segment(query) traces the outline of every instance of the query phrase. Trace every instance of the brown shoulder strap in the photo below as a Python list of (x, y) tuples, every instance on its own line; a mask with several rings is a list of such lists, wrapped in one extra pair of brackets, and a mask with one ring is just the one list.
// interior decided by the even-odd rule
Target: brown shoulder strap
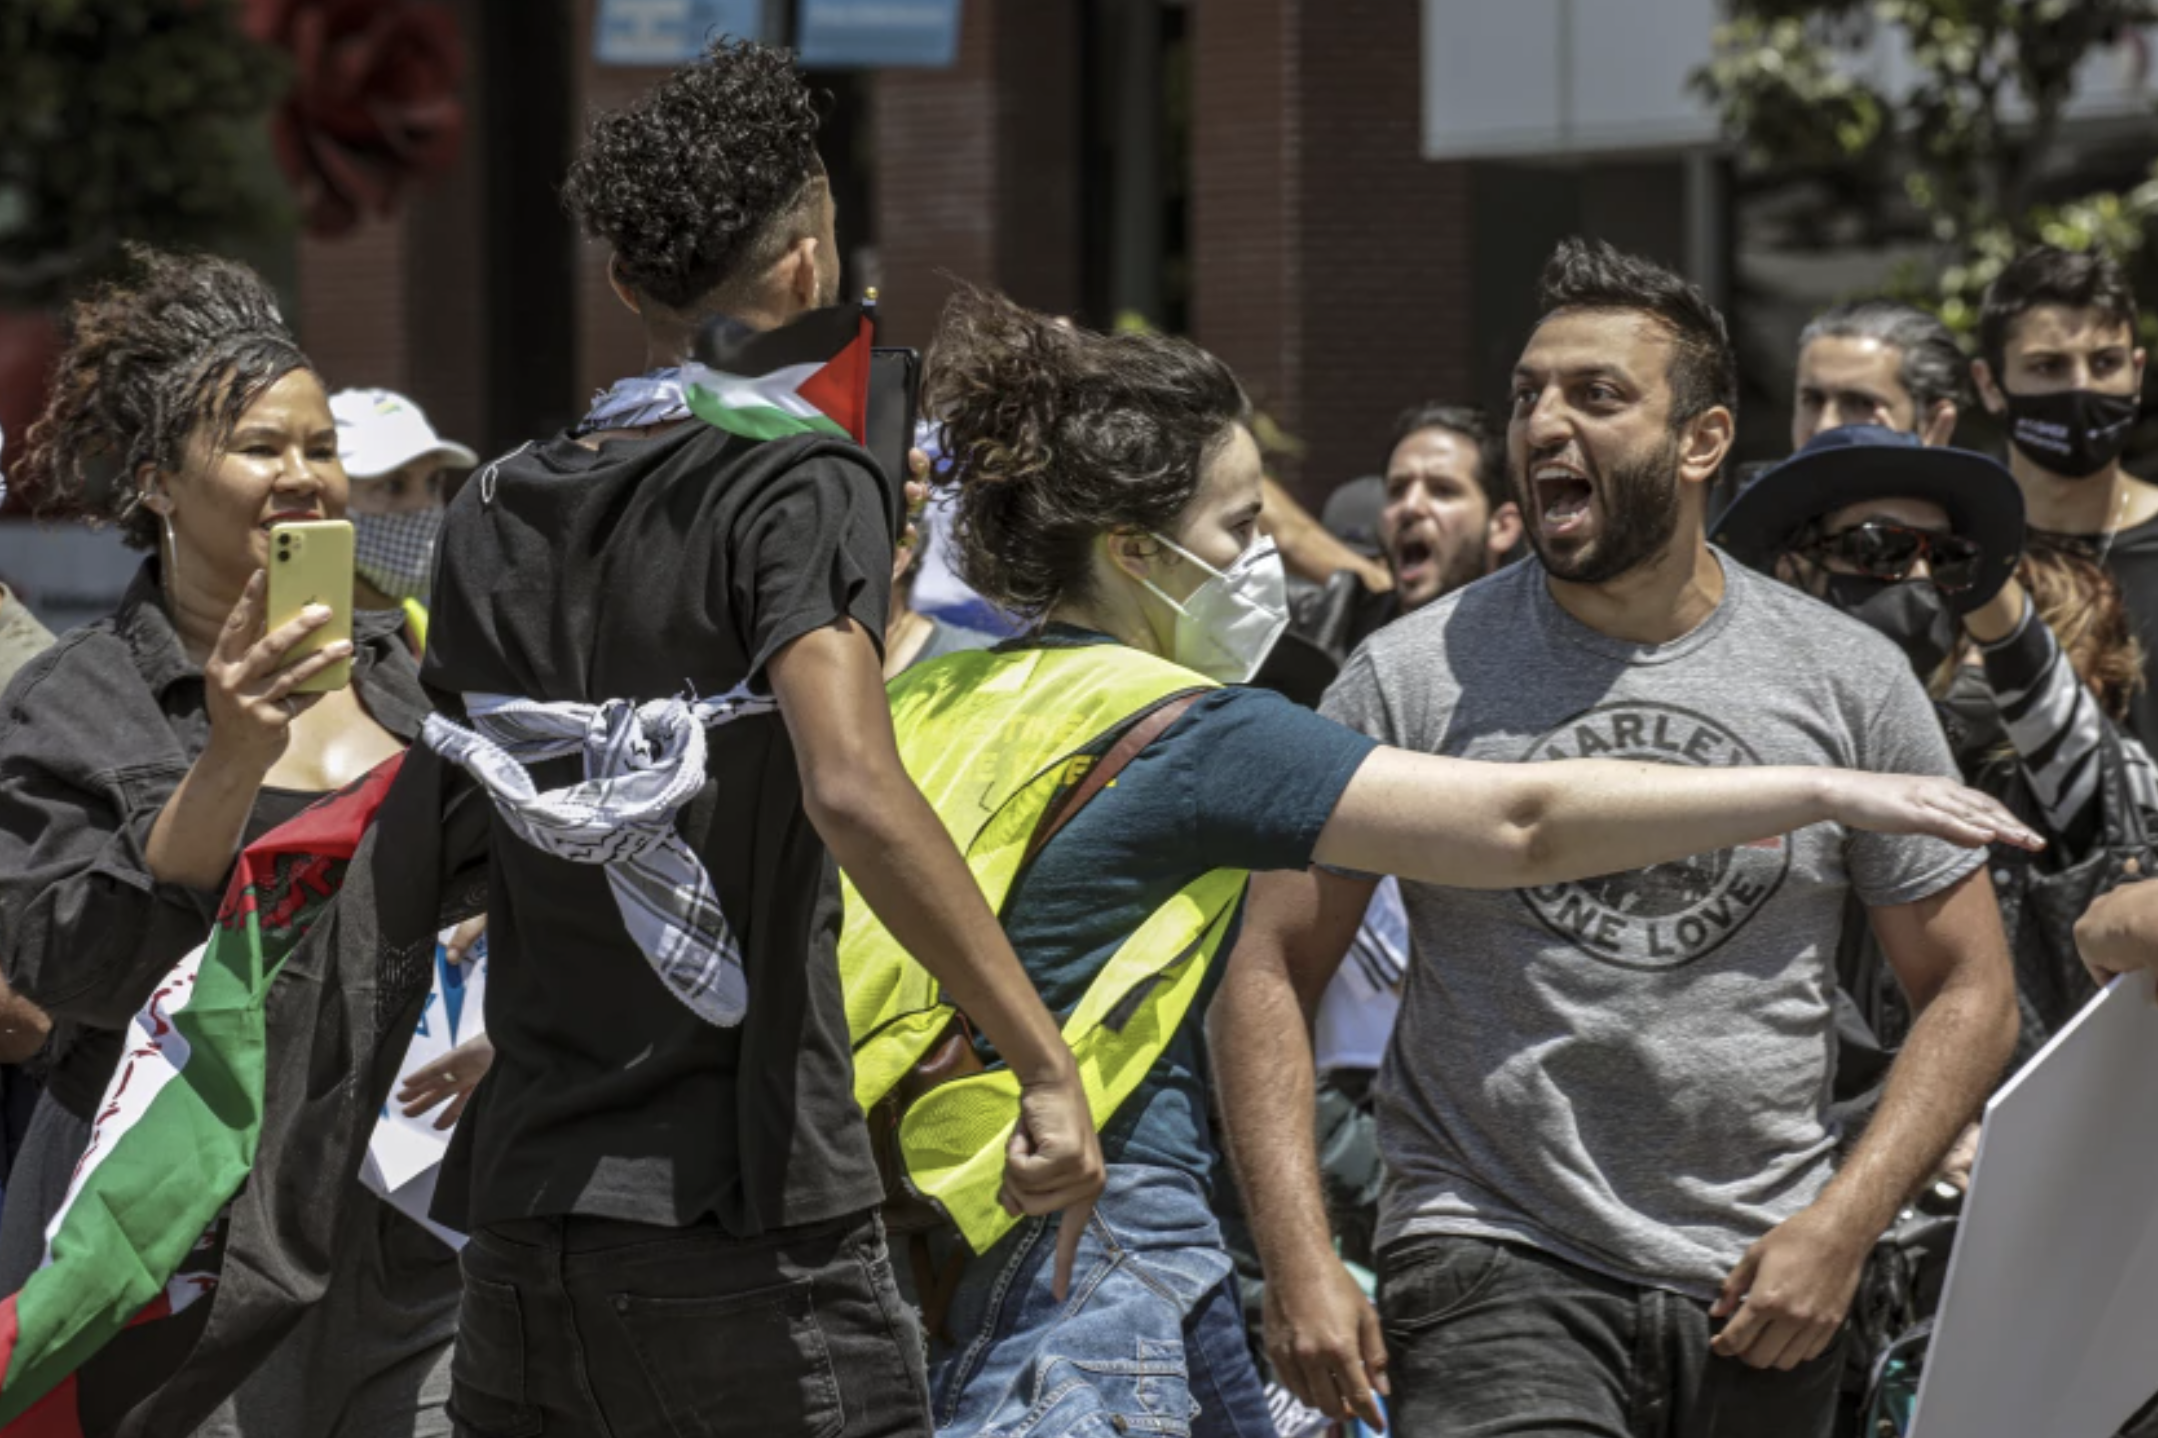
[(1045, 813), (1022, 859), (1021, 868), (1028, 867), (1045, 845), (1097, 795), (1118, 777), (1126, 766), (1181, 718), (1197, 699), (1212, 691), (1199, 688), (1170, 697), (1127, 727), (1107, 753), (1088, 771), (1077, 787)]

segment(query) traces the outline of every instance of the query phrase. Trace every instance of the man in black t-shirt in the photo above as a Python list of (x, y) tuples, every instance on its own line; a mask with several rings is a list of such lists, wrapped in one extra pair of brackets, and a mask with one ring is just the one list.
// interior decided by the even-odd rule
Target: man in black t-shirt
[(2119, 461), (2138, 412), (2146, 353), (2137, 343), (2137, 309), (2132, 289), (2117, 264), (2104, 251), (2072, 252), (2045, 245), (2024, 254), (2007, 266), (1987, 290), (1980, 319), (1980, 355), (1972, 370), (1983, 403), (2009, 426), (2011, 468), (2024, 495), (2032, 542), (2061, 544), (2098, 561), (2117, 580), (2145, 652), (2145, 687), (2132, 703), (2129, 728), (2148, 747), (2158, 742), (2158, 545), (2158, 487), (2127, 473)]
[[(662, 981), (649, 916), (682, 890), (652, 888), (653, 866), (569, 862), (500, 795), (493, 825), (488, 1029), (497, 1057), (464, 1114), (442, 1179), (441, 1213), (471, 1235), (452, 1404), (465, 1433), (591, 1435), (664, 1428), (718, 1435), (928, 1435), (921, 1341), (898, 1295), (874, 1211), (882, 1194), (853, 1085), (835, 950), (841, 912), (834, 860), (1010, 1062), (1025, 1091), (1006, 1166), (1006, 1204), (1034, 1214), (1061, 1209), (1064, 1265), (1102, 1182), (1101, 1160), (1073, 1061), (943, 829), (899, 765), (879, 670), (901, 494), (859, 447), (814, 433), (756, 442), (689, 418), (675, 374), (696, 329), (718, 316), (767, 330), (838, 297), (832, 197), (814, 147), (818, 112), (784, 51), (724, 43), (627, 110), (599, 118), (569, 176), (564, 198), (590, 233), (610, 243), (612, 286), (644, 326), (651, 372), (616, 384), (580, 426), (490, 464), (453, 504), (444, 533), (425, 677), (451, 716), (484, 719), (496, 697), (540, 702), (552, 716), (635, 726), (611, 700), (746, 698), (738, 716), (709, 722), (703, 775), (670, 821), (679, 845), (651, 862), (700, 867), (731, 942), (747, 1012), (714, 1017)], [(611, 755), (532, 760), (534, 789), (565, 790)]]

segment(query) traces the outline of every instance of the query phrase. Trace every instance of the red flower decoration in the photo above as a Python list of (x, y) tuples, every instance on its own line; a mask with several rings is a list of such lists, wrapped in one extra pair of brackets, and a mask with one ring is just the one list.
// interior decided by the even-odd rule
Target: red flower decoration
[(409, 184), (444, 170), (456, 157), (465, 124), (459, 89), (465, 61), (455, 17), (429, 0), (248, 0), (244, 22), (251, 36), (289, 51), (296, 69), (292, 91), (272, 123), (278, 161), (298, 193), (306, 228), (321, 237), (350, 231), (362, 217), (392, 213)]

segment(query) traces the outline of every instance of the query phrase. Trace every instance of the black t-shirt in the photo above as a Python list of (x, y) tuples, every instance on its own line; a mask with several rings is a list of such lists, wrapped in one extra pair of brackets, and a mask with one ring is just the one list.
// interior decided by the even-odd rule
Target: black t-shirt
[[(679, 1227), (711, 1218), (741, 1237), (863, 1210), (880, 1199), (865, 1128), (852, 1096), (850, 1049), (836, 959), (841, 906), (835, 866), (804, 812), (797, 764), (782, 717), (774, 711), (710, 729), (706, 785), (677, 818), (680, 834), (705, 865), (742, 948), (750, 1008), (738, 1027), (709, 1026), (668, 992), (628, 935), (601, 868), (560, 861), (519, 841), (498, 816), (493, 827), (487, 1013), (495, 1067), (463, 1117), (441, 1182), (443, 1216), (470, 1227), (522, 1217), (582, 1214)], [(814, 436), (754, 444), (697, 423), (648, 439), (610, 441), (595, 452), (563, 436), (522, 450), (463, 488), (445, 521), (423, 679), (452, 713), (458, 695), (484, 693), (578, 702), (719, 694), (748, 679), (762, 688), (764, 664), (789, 642), (848, 615), (881, 643), (901, 496), (859, 448)], [(533, 766), (540, 789), (576, 783), (582, 762), (573, 758)]]
[(2118, 532), (2109, 548), (2103, 536), (2076, 536), (2033, 530), (2030, 539), (2071, 549), (2095, 560), (2103, 554), (2103, 564), (2119, 586), (2134, 629), (2144, 651), (2144, 686), (2133, 699), (2127, 727), (2151, 751), (2158, 752), (2158, 518)]

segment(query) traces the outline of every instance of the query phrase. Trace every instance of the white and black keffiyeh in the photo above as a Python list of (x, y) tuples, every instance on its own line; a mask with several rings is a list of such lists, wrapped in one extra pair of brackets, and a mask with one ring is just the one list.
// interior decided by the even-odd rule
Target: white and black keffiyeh
[[(740, 949), (704, 865), (675, 832), (674, 816), (702, 788), (706, 775), (706, 728), (775, 709), (777, 701), (738, 689), (714, 698), (592, 704), (536, 701), (492, 695), (465, 695), (472, 730), (431, 715), (424, 724), (422, 742), (472, 774), (489, 793), (510, 828), (534, 847), (571, 862), (602, 865), (629, 933), (668, 989), (707, 1023), (731, 1027), (743, 1019), (748, 995)], [(578, 753), (584, 756), (584, 781), (545, 793), (537, 791), (526, 765)]]

